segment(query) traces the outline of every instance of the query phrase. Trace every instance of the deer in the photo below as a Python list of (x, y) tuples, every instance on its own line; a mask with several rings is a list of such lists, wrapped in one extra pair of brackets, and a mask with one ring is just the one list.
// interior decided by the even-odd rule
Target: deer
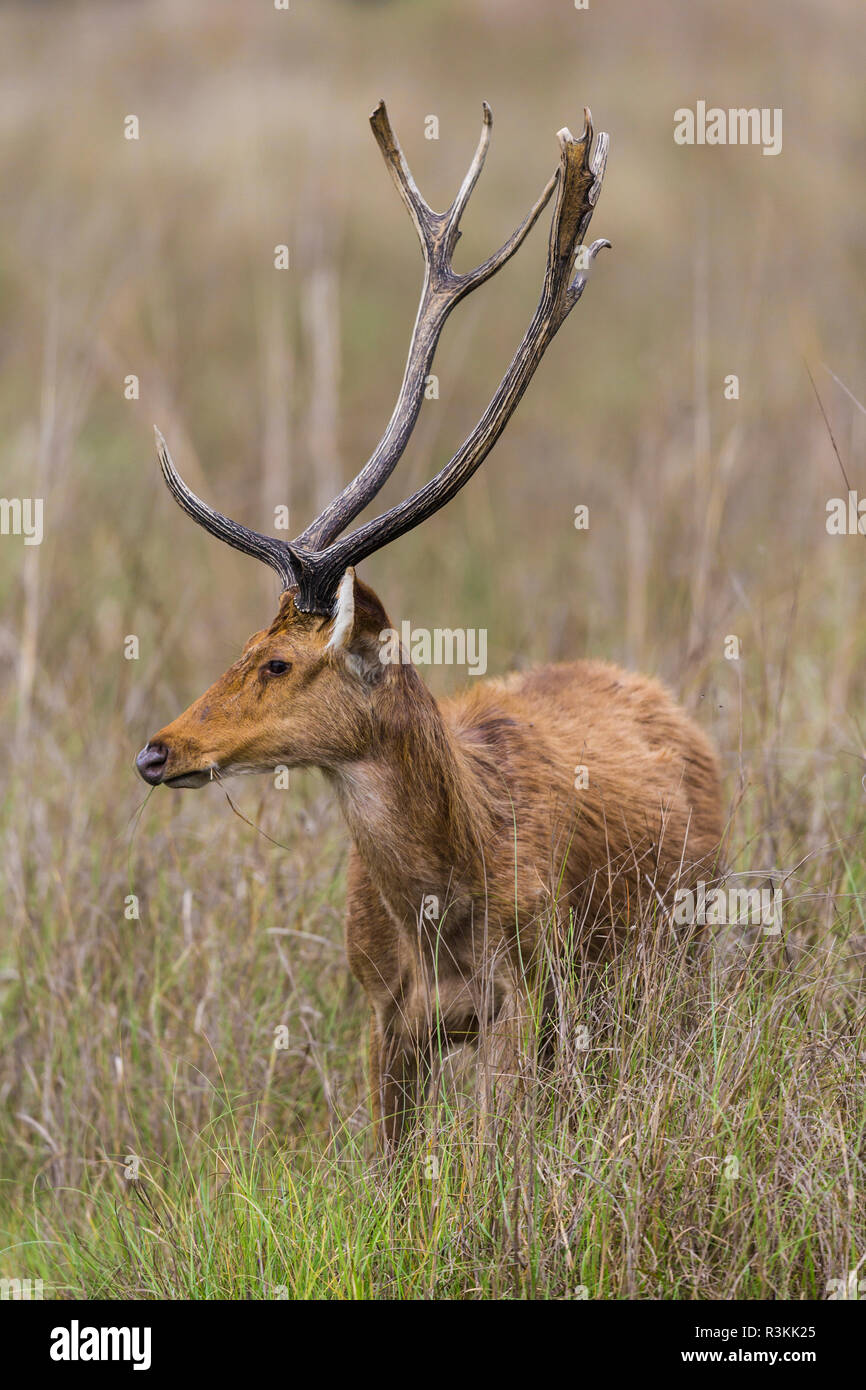
[[(451, 264), (461, 219), (485, 161), (493, 119), (485, 102), (481, 137), (467, 173), (448, 211), (436, 213), (421, 196), (381, 101), (369, 117), (374, 136), (417, 233), (424, 261), (423, 286), (399, 394), (386, 430), (362, 469), (293, 542), (257, 532), (215, 511), (187, 487), (157, 430), (157, 456), (165, 483), (179, 506), (210, 534), (273, 568), (282, 584), (274, 621), (248, 639), (239, 659), (181, 715), (158, 731), (136, 756), (137, 770), (146, 783), (180, 789), (280, 767), (320, 768), (335, 795), (352, 840), (347, 869), (346, 957), (370, 1008), (369, 1083), (371, 1123), (384, 1149), (395, 1153), (429, 1077), (436, 1046), (476, 1045), (484, 1029), (518, 1014), (550, 937), (568, 928), (588, 960), (601, 959), (620, 942), (641, 903), (661, 901), (672, 883), (688, 883), (718, 855), (722, 833), (720, 771), (708, 738), (660, 682), (591, 658), (478, 681), (465, 692), (437, 703), (408, 656), (384, 661), (382, 635), (393, 627), (377, 594), (355, 573), (359, 564), (452, 501), (494, 448), (553, 338), (582, 295), (597, 254), (611, 242), (583, 243), (604, 178), (610, 139), (594, 130), (588, 107), (580, 139), (559, 130), (559, 164), (528, 214), (502, 246), (474, 269), (458, 273)], [(441, 330), (452, 308), (489, 279), (515, 254), (552, 199), (547, 258), (538, 306), (505, 374), (473, 430), (437, 474), (403, 502), (347, 532), (393, 472), (413, 431)]]

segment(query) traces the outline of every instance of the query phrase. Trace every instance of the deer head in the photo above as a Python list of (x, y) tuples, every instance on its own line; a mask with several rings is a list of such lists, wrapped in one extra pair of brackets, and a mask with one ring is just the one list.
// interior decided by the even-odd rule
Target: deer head
[[(605, 239), (582, 245), (600, 191), (608, 152), (608, 135), (600, 133), (594, 148), (591, 115), (586, 108), (583, 134), (576, 141), (567, 129), (559, 131), (560, 164), (531, 211), (502, 247), (473, 270), (457, 274), (451, 265), (461, 218), (482, 169), (490, 139), (492, 115), (485, 102), (482, 131), (476, 153), (450, 209), (436, 214), (420, 196), (381, 101), (371, 115), (371, 126), (390, 173), (415, 225), (424, 257), (423, 287), (400, 392), (385, 434), (359, 474), (292, 543), (254, 531), (218, 513), (191, 492), (175, 468), (162, 436), (157, 432), (157, 448), (164, 479), (179, 505), (210, 533), (273, 567), (284, 586), (279, 612), (269, 628), (253, 635), (237, 662), (183, 714), (155, 735), (136, 757), (138, 771), (147, 783), (183, 787), (200, 786), (213, 776), (272, 769), (276, 764), (330, 766), (365, 754), (377, 721), (371, 718), (371, 701), (386, 702), (398, 670), (380, 663), (378, 635), (390, 622), (374, 593), (354, 577), (354, 565), (418, 525), (453, 498), (489, 454), (514, 411), (552, 338), (583, 292), (590, 268)], [(453, 306), (498, 271), (518, 249), (552, 196), (554, 200), (545, 274), (538, 306), (510, 365), (477, 425), (440, 473), (408, 499), (346, 535), (344, 531), (377, 494), (403, 454), (420, 409), (425, 383), (444, 323)]]

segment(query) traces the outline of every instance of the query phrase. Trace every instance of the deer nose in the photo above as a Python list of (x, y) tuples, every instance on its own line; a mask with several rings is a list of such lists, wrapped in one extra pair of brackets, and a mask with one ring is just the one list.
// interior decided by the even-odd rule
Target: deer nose
[(164, 744), (158, 743), (154, 744), (148, 743), (138, 754), (135, 761), (137, 769), (141, 777), (148, 783), (155, 786), (161, 782), (168, 756), (168, 749)]

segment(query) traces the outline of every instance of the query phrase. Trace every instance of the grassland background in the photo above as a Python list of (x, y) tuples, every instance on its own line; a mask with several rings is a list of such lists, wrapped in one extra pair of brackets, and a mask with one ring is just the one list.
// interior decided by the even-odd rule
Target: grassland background
[[(852, 487), (866, 491), (866, 414), (825, 369), (865, 403), (863, 285), (866, 256), (866, 20), (854, 0), (710, 4), (486, 0), (356, 3), (141, 3), (4, 5), (0, 20), (0, 494), (45, 497), (45, 543), (0, 539), (0, 947), (3, 1276), (44, 1278), (47, 1293), (142, 1297), (395, 1296), (817, 1296), (863, 1260), (862, 960), (864, 955), (864, 538), (827, 536), (824, 504), (846, 488), (805, 367), (814, 373)], [(478, 1143), (477, 1116), (436, 1114), (397, 1178), (370, 1157), (362, 1048), (364, 1006), (340, 953), (346, 835), (318, 777), (297, 774), (285, 793), (265, 779), (233, 784), (238, 807), (284, 849), (235, 818), (219, 789), (145, 797), (132, 769), (135, 751), (221, 672), (275, 606), (273, 578), (192, 527), (160, 483), (150, 431), (159, 423), (187, 480), (217, 506), (264, 531), (283, 502), (300, 528), (375, 444), (393, 406), (419, 287), (419, 250), (366, 123), (383, 95), (416, 177), (434, 207), (450, 202), (475, 144), (482, 98), (494, 107), (493, 149), (467, 215), (457, 266), (480, 260), (518, 223), (555, 165), (557, 128), (580, 129), (584, 102), (611, 137), (611, 161), (592, 231), (613, 241), (491, 459), (448, 510), (362, 567), (393, 615), (424, 627), (486, 627), (490, 670), (596, 654), (662, 675), (717, 741), (724, 768), (734, 867), (786, 872), (785, 941), (720, 942), (697, 965), (637, 954), (592, 1009), (597, 1048), (546, 1125), (522, 1112), (492, 1147)], [(453, 315), (436, 358), (440, 387), (382, 500), (389, 504), (440, 466), (475, 421), (509, 360), (538, 296), (546, 235), (538, 229), (517, 259)], [(674, 145), (673, 111), (696, 103), (784, 108), (784, 152)], [(437, 694), (455, 687), (459, 671), (429, 670)], [(719, 1173), (733, 1152), (744, 1176), (725, 1188)], [(273, 269), (275, 244), (291, 246), (291, 270)], [(423, 1177), (433, 1151), (443, 1157), (439, 1186)], [(725, 374), (740, 376), (740, 401), (723, 399)], [(727, 634), (741, 638), (742, 660), (723, 659)], [(140, 141), (122, 138), (126, 114), (140, 117)], [(590, 506), (590, 530), (573, 530), (576, 504)], [(140, 377), (141, 400), (124, 400), (126, 374)], [(128, 1155), (142, 1159), (141, 1182), (123, 1177)], [(291, 1047), (273, 1051), (274, 1027), (286, 1023)], [(124, 660), (125, 635), (139, 636), (140, 659)], [(124, 920), (128, 893), (140, 898), (140, 921)], [(428, 113), (440, 118), (439, 141), (423, 138)]]

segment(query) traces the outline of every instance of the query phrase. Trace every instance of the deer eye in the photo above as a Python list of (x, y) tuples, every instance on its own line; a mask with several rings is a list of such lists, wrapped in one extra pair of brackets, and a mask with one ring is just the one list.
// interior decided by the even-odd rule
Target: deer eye
[(264, 670), (267, 674), (274, 675), (280, 675), (288, 672), (291, 668), (291, 663), (280, 660), (271, 660), (265, 665)]

